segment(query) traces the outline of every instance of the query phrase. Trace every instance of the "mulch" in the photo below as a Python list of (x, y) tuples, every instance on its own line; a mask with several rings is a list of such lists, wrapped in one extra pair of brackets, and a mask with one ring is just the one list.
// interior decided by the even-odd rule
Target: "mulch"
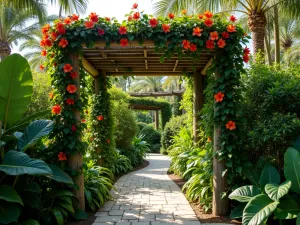
[[(218, 217), (214, 216), (210, 213), (205, 213), (201, 206), (195, 202), (190, 202), (190, 204), (199, 220), (202, 223), (219, 223), (238, 224), (243, 224), (239, 221), (230, 219), (229, 217)], [(173, 173), (169, 173), (168, 171), (168, 174), (169, 178), (173, 180), (178, 186), (180, 188), (182, 188), (186, 181), (177, 175)]]
[[(94, 222), (96, 218), (94, 215), (96, 213), (92, 212), (88, 212), (89, 216), (89, 218), (85, 220), (83, 220), (77, 221), (79, 220), (73, 221), (69, 221), (65, 224), (68, 225), (92, 225)], [(148, 166), (149, 165), (149, 161), (144, 160), (141, 164), (137, 166), (132, 170), (129, 172), (133, 172), (144, 168)], [(117, 176), (115, 176), (115, 182), (121, 177), (125, 174), (121, 174)]]

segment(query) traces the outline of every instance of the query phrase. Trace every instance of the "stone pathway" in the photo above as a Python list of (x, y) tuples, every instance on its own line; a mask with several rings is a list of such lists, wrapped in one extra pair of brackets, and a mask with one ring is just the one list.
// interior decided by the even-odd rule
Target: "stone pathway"
[(114, 201), (107, 202), (95, 215), (97, 217), (93, 225), (105, 225), (109, 224), (120, 225), (168, 225), (172, 224), (189, 225), (201, 225), (193, 210), (178, 186), (168, 177), (167, 173), (170, 163), (169, 157), (158, 154), (149, 154), (147, 160), (151, 163), (148, 167), (128, 174), (121, 177), (115, 184), (117, 191), (113, 191)]

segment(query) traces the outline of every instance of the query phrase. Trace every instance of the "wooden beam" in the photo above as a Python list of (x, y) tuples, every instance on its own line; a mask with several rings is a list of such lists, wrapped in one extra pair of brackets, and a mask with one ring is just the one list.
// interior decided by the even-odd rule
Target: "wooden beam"
[(155, 110), (155, 128), (158, 132), (159, 128), (159, 110)]
[(169, 92), (157, 92), (141, 93), (131, 93), (129, 94), (133, 97), (153, 97), (170, 96), (174, 96), (174, 95), (178, 96), (183, 94), (185, 92), (183, 91), (173, 91)]
[(126, 75), (135, 76), (180, 76), (185, 75), (181, 72), (160, 72), (162, 73), (154, 72), (147, 72), (141, 71), (143, 72), (130, 72), (132, 73), (126, 72), (109, 72), (108, 71), (107, 76), (122, 76)]
[(86, 59), (82, 56), (81, 58), (83, 66), (86, 71), (93, 76), (97, 76), (99, 75), (99, 71)]
[(194, 87), (193, 94), (193, 102), (194, 100), (193, 107), (193, 134), (194, 142), (195, 144), (199, 142), (200, 139), (199, 134), (199, 129), (200, 116), (199, 114), (203, 107), (204, 101), (204, 77), (200, 75), (200, 71), (195, 71), (194, 73), (193, 82), (194, 82), (193, 89)]
[(205, 76), (203, 75), (206, 75), (207, 70), (211, 65), (213, 61), (213, 58), (211, 58), (207, 63), (203, 69), (202, 68), (201, 75)]
[(104, 41), (99, 41), (94, 44), (95, 47), (102, 48), (107, 48), (107, 49), (114, 48), (114, 49), (119, 48), (119, 49), (136, 48), (141, 48), (146, 46), (149, 47), (155, 47), (154, 44), (154, 42), (150, 40), (144, 40), (141, 46), (139, 42), (140, 41), (134, 41), (136, 40), (129, 42), (129, 45), (125, 47), (120, 46), (120, 44), (115, 42), (110, 43), (110, 46), (108, 48), (106, 47), (106, 42)]
[(148, 68), (147, 55), (147, 51), (145, 48), (144, 53), (145, 63), (146, 71)]
[(111, 60), (112, 65), (116, 71), (117, 72), (119, 72), (118, 68), (115, 62), (115, 60)]
[(179, 60), (176, 60), (173, 70), (174, 73), (176, 70), (176, 68), (178, 64)]
[(160, 108), (156, 106), (139, 105), (130, 104), (129, 107), (129, 108), (139, 110), (160, 110)]

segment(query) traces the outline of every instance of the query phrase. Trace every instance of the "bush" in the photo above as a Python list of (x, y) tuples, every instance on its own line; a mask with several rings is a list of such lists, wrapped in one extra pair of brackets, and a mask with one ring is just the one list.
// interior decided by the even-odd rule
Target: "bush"
[(140, 122), (146, 123), (147, 124), (152, 123), (153, 119), (152, 118), (149, 114), (149, 112), (145, 112), (141, 111), (143, 112), (138, 112), (136, 113), (137, 117), (137, 121)]
[[(160, 141), (161, 137), (160, 133), (151, 126), (150, 125), (146, 125), (140, 132), (140, 134), (144, 136), (143, 140), (147, 142), (150, 146), (151, 153), (152, 152), (159, 152), (160, 146)], [(158, 147), (159, 144), (159, 149)], [(155, 147), (156, 149), (153, 148)], [(157, 146), (154, 146), (155, 145)], [(155, 150), (157, 151), (154, 151)]]
[(132, 170), (132, 167), (130, 159), (127, 157), (118, 153), (114, 161), (110, 166), (109, 164), (109, 168), (115, 175), (127, 173), (128, 171)]
[(146, 126), (147, 126), (147, 124), (143, 122), (137, 122), (138, 132), (136, 132), (140, 135), (141, 130)]
[(130, 109), (129, 108), (129, 102), (128, 104), (129, 95), (120, 89), (116, 88), (117, 87), (113, 87), (108, 91), (111, 95), (112, 105), (112, 114), (114, 121), (114, 134), (117, 148), (126, 149), (132, 148), (131, 147), (131, 143), (136, 134), (137, 130), (137, 126), (136, 119), (134, 112)]

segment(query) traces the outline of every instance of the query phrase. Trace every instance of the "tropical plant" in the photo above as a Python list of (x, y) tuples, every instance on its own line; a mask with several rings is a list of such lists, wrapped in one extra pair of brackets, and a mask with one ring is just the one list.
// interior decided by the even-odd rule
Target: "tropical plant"
[(128, 171), (132, 170), (133, 167), (132, 167), (130, 159), (124, 155), (122, 155), (118, 153), (114, 161), (110, 166), (109, 164), (109, 168), (112, 172), (112, 173), (116, 175), (121, 174), (127, 173)]
[(141, 129), (139, 133), (143, 138), (143, 139), (147, 144), (149, 147), (151, 152), (158, 153), (160, 149), (160, 144), (161, 134), (150, 125), (148, 125)]
[(142, 163), (143, 159), (146, 158), (146, 155), (149, 151), (150, 153), (150, 146), (144, 139), (145, 136), (144, 135), (140, 135), (140, 136), (134, 138), (132, 142), (133, 147), (135, 150), (139, 163), (139, 164)]
[(136, 92), (158, 92), (163, 90), (162, 87), (162, 82), (164, 78), (164, 76), (149, 76), (145, 77), (136, 77), (133, 81), (131, 89), (131, 91)]

